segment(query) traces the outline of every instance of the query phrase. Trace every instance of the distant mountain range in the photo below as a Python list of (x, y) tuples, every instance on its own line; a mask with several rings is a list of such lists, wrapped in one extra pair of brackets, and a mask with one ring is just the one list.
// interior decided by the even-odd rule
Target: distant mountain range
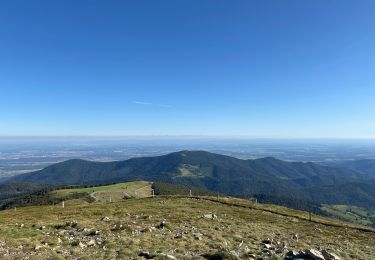
[(335, 167), (341, 167), (350, 169), (369, 176), (375, 177), (375, 159), (364, 159), (360, 160), (348, 160), (331, 163), (329, 164), (325, 164), (327, 165)]
[(271, 157), (252, 160), (243, 160), (227, 156), (201, 151), (181, 151), (162, 156), (152, 157), (135, 158), (124, 161), (104, 162), (97, 162), (74, 159), (52, 165), (36, 172), (18, 175), (7, 181), (11, 183), (29, 183), (47, 185), (71, 185), (100, 184), (138, 180), (155, 181), (193, 186), (233, 196), (248, 197), (258, 194), (275, 195), (308, 200), (318, 203), (341, 204), (349, 204), (375, 208), (375, 179), (369, 175), (358, 172), (356, 167), (332, 166), (325, 166), (313, 163), (291, 162), (282, 161)]

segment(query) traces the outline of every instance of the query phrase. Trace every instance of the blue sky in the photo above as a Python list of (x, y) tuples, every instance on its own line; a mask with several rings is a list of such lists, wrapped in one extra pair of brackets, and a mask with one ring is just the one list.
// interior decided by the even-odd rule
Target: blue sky
[(197, 135), (293, 138), (325, 137), (352, 138), (375, 137), (375, 0), (352, 1), (343, 0), (267, 1), (254, 0), (238, 1), (204, 0), (174, 1), (85, 1), (81, 0), (49, 1), (5, 0), (0, 2), (0, 135)]

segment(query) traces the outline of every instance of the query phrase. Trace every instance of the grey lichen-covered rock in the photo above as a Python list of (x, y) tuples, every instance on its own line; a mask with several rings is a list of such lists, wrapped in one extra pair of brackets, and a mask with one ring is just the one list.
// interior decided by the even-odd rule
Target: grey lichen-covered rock
[(289, 251), (288, 251), (285, 256), (285, 259), (291, 259), (295, 258), (298, 254), (298, 252), (293, 250)]
[(215, 214), (211, 213), (207, 214), (204, 214), (203, 217), (207, 219), (216, 219), (217, 217)]
[(341, 258), (337, 255), (333, 253), (329, 252), (326, 250), (322, 250), (321, 252), (324, 257), (325, 260), (341, 260)]
[(312, 258), (312, 259), (317, 260), (325, 260), (323, 254), (317, 250), (313, 249), (308, 249), (310, 250), (306, 250), (306, 254)]

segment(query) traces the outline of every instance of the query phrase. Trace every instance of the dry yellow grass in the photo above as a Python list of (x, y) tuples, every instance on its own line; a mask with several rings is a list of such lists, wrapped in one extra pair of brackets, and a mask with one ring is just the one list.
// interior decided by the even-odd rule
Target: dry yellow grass
[[(273, 256), (262, 252), (262, 240), (270, 239), (275, 243), (284, 243), (289, 250), (302, 250), (310, 248), (321, 249), (328, 249), (346, 259), (375, 259), (375, 235), (371, 232), (365, 232), (354, 228), (339, 226), (343, 223), (322, 218), (316, 219), (338, 224), (333, 226), (310, 222), (298, 217), (299, 212), (276, 206), (256, 205), (244, 200), (228, 199), (228, 202), (246, 206), (253, 205), (254, 209), (227, 205), (213, 201), (179, 197), (158, 197), (154, 198), (134, 199), (111, 203), (96, 202), (90, 204), (72, 203), (63, 208), (59, 206), (40, 206), (0, 212), (0, 254), (5, 258), (24, 258), (39, 259), (43, 257), (57, 257), (69, 259), (77, 259), (81, 257), (104, 259), (119, 259), (136, 258), (143, 250), (160, 257), (168, 253), (179, 259), (200, 259), (203, 255), (223, 251), (237, 257), (247, 257), (251, 254), (264, 257), (278, 259), (277, 255)], [(208, 219), (203, 216), (212, 213), (218, 218)], [(98, 231), (98, 234), (87, 235), (87, 230)], [(165, 220), (165, 228), (156, 227)], [(77, 221), (77, 226), (73, 227), (68, 223)], [(271, 213), (270, 210), (284, 214), (289, 216)], [(90, 247), (90, 241), (95, 244)]]

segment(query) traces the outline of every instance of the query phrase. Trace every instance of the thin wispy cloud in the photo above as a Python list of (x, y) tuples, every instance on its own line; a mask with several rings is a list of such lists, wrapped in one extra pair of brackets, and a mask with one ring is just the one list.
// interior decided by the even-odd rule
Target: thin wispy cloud
[(152, 103), (148, 102), (137, 101), (133, 101), (134, 104), (141, 105), (154, 105)]
[(154, 106), (162, 108), (170, 108), (174, 107), (172, 105), (164, 104), (155, 104), (150, 102), (138, 101), (133, 101), (132, 103), (137, 105), (150, 106)]

